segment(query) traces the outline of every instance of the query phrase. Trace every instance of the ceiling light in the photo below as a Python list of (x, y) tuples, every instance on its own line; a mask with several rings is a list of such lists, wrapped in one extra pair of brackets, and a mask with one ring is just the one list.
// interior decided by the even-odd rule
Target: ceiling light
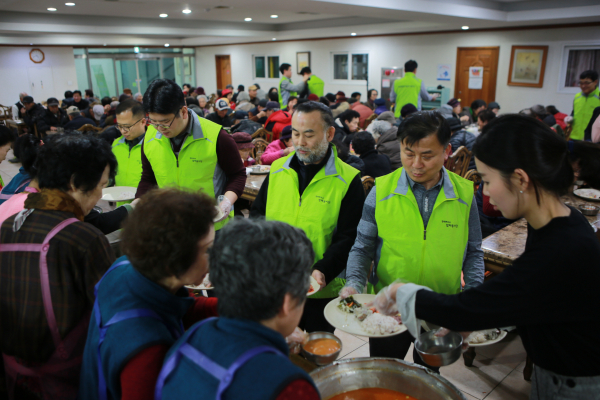
[(271, 15), (270, 18), (278, 18), (278, 15)]
[(244, 19), (246, 22), (252, 21), (252, 18), (248, 17)]
[(161, 14), (160, 13), (159, 17), (164, 18), (168, 17), (168, 14), (163, 14), (165, 13)]
[(104, 42), (103, 46), (107, 46), (106, 42), (105, 44)]
[(52, 8), (47, 8), (48, 11), (57, 11), (57, 9), (55, 8), (50, 7)]
[(358, 34), (355, 33), (351, 33), (351, 36), (355, 36)]
[(469, 28), (469, 26), (462, 26), (461, 29), (464, 30), (468, 30)]
[(167, 43), (163, 46), (165, 47), (169, 47), (171, 45)]
[(185, 14), (190, 14), (191, 12), (191, 10), (189, 9), (185, 9), (181, 11)]
[(272, 38), (273, 42), (274, 41), (278, 40), (276, 38)]
[(140, 49), (139, 51), (139, 47), (134, 47), (134, 53), (139, 53)]
[(75, 6), (75, 3), (69, 2), (65, 3), (66, 6)]

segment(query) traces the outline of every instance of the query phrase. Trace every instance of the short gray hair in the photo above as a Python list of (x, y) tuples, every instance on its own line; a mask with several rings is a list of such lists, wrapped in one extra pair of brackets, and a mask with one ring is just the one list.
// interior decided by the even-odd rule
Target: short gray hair
[(308, 101), (297, 105), (294, 109), (294, 113), (297, 113), (301, 112), (306, 113), (310, 113), (316, 111), (320, 113), (321, 118), (324, 129), (325, 132), (334, 125), (334, 120), (333, 115), (331, 109), (322, 103), (313, 101)]
[(381, 135), (389, 130), (392, 126), (388, 121), (382, 120), (373, 120), (366, 129), (366, 131), (370, 132), (375, 140), (377, 141)]

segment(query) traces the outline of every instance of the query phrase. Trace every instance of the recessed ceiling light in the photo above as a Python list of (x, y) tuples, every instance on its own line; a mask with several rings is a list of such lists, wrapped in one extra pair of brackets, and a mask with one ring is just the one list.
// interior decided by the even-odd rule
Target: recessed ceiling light
[(182, 13), (186, 14), (190, 14), (191, 12), (191, 10), (189, 9), (185, 9), (181, 11), (183, 12)]
[(58, 10), (55, 8), (50, 7), (52, 8), (47, 8), (48, 11), (53, 11), (53, 12)]
[(351, 33), (351, 36), (355, 36), (358, 34), (355, 33)]
[(159, 17), (164, 18), (168, 17), (168, 14), (163, 14), (165, 13), (161, 14), (160, 13)]
[(165, 47), (169, 47), (171, 45), (167, 43), (163, 46)]
[(469, 28), (469, 26), (462, 26), (461, 29), (466, 30), (470, 29)]
[(276, 38), (272, 38), (273, 42), (274, 41), (278, 40)]
[(252, 21), (252, 18), (248, 17), (244, 19), (246, 22)]
[(66, 6), (75, 6), (75, 3), (69, 2), (65, 3)]
[(272, 15), (271, 14), (270, 18), (278, 18), (278, 15), (274, 15), (276, 14)]

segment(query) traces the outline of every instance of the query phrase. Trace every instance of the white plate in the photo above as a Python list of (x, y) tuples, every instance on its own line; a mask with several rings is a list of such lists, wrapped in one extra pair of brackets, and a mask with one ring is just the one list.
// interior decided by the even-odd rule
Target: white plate
[(217, 211), (217, 215), (213, 220), (213, 222), (217, 222), (218, 221), (222, 218), (224, 214), (223, 212), (219, 206), (215, 206), (215, 207)]
[[(505, 338), (507, 334), (507, 331), (501, 330), (499, 335), (496, 339), (487, 341), (482, 343), (473, 344), (469, 343), (469, 347), (482, 347), (497, 343)], [(421, 323), (422, 327), (428, 332), (431, 330), (436, 330), (440, 327), (436, 325), (422, 320)]]
[(256, 170), (252, 167), (250, 167), (250, 174), (257, 175), (265, 175), (269, 173), (270, 171), (270, 166), (266, 165), (262, 165), (258, 167), (260, 167), (260, 170)]
[[(345, 332), (355, 335), (378, 338), (383, 337), (388, 337), (397, 335), (407, 330), (406, 326), (401, 323), (399, 331), (391, 334), (377, 335), (369, 334), (363, 330), (360, 321), (355, 318), (354, 314), (347, 313), (341, 310), (337, 306), (342, 298), (338, 297), (327, 304), (324, 310), (324, 315), (326, 319), (332, 326)], [(376, 296), (372, 294), (357, 294), (352, 296), (360, 303), (363, 304), (374, 300)]]
[[(194, 290), (213, 290), (214, 288), (214, 286), (210, 286), (208, 287), (204, 285), (204, 281), (202, 284), (197, 286), (193, 285), (185, 285), (185, 287)], [(205, 279), (209, 279), (209, 275), (208, 273)]]
[[(591, 201), (600, 201), (600, 192), (599, 190), (586, 188), (587, 189), (578, 189), (573, 191), (574, 195), (583, 199)], [(595, 197), (592, 196), (597, 196)]]
[(120, 201), (127, 201), (134, 200), (137, 189), (136, 187), (118, 186), (113, 187), (109, 187), (102, 190), (103, 195), (101, 199), (105, 201), (111, 201), (109, 202)]
[(311, 293), (309, 290), (308, 296), (312, 295), (316, 293), (320, 290), (320, 286), (314, 277), (310, 276), (310, 288), (314, 289), (313, 290)]

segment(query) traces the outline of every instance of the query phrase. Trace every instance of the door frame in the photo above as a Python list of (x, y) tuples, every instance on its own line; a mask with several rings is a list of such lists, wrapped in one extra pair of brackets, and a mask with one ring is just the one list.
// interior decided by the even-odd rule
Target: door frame
[[(455, 88), (454, 93), (454, 98), (458, 98), (456, 91), (458, 87), (458, 83), (460, 72), (458, 66), (459, 60), (459, 56), (461, 49), (468, 50), (497, 50), (498, 57), (497, 58), (496, 63), (495, 77), (494, 75), (495, 84), (492, 89), (491, 94), (493, 94), (494, 100), (495, 100), (496, 89), (497, 85), (497, 79), (499, 64), (500, 46), (476, 46), (472, 47), (457, 47), (457, 54), (455, 66), (455, 77), (454, 84)], [(470, 107), (470, 103), (468, 106)]]

